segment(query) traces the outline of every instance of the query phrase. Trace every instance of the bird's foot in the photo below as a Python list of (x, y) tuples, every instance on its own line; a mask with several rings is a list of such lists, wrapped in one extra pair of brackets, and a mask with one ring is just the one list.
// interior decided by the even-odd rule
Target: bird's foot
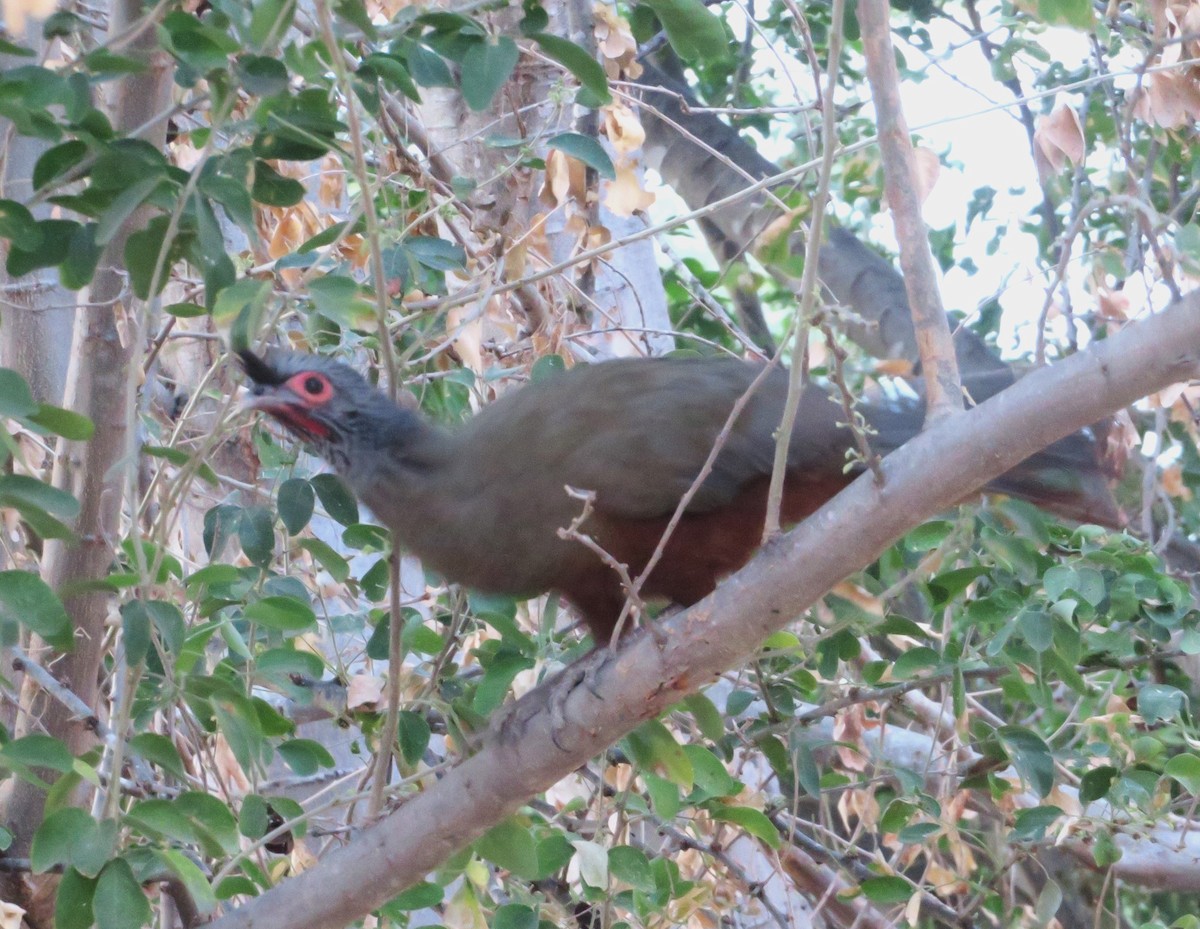
[(572, 693), (580, 686), (585, 686), (594, 697), (601, 698), (595, 686), (600, 672), (608, 663), (610, 655), (607, 649), (598, 649), (579, 661), (567, 667), (524, 698), (500, 708), (494, 713), (488, 729), (489, 737), (506, 742), (520, 740), (528, 727), (544, 709), (549, 719), (549, 735), (556, 748), (565, 753), (569, 750), (560, 738), (573, 725), (566, 712), (566, 705)]
[(558, 682), (549, 695), (547, 708), (551, 718), (551, 738), (557, 748), (565, 751), (559, 740), (559, 735), (567, 729), (569, 722), (566, 715), (566, 704), (572, 693), (581, 686), (585, 687), (592, 696), (599, 700), (604, 699), (598, 688), (600, 674), (612, 659), (613, 653), (609, 648), (597, 648), (576, 664), (565, 670), (562, 680)]

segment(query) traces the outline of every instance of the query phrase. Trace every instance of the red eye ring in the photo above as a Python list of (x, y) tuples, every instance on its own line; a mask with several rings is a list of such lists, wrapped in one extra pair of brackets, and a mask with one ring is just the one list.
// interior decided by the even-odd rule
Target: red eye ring
[(287, 386), (308, 404), (319, 404), (328, 401), (333, 396), (333, 387), (327, 376), (321, 373), (312, 371), (306, 371), (295, 375), (287, 381)]

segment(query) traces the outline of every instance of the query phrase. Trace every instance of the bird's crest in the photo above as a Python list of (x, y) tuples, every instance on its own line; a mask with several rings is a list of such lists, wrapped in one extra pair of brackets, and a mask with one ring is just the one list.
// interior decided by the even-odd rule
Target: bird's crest
[(287, 376), (274, 368), (264, 359), (247, 349), (241, 349), (237, 353), (242, 367), (247, 376), (256, 383), (265, 386), (277, 386), (287, 381)]

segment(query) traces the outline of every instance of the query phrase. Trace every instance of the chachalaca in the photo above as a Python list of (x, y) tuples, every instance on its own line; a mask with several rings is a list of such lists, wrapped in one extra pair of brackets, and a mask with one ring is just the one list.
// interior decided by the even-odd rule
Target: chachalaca
[[(608, 641), (627, 598), (616, 571), (577, 539), (563, 539), (558, 533), (580, 515), (583, 505), (566, 487), (594, 492), (594, 507), (582, 529), (636, 578), (641, 574), (681, 499), (699, 474), (732, 410), (762, 368), (736, 359), (627, 359), (580, 366), (506, 394), (455, 430), (442, 429), (411, 410), (398, 407), (351, 368), (323, 357), (272, 350), (263, 358), (245, 350), (239, 354), (251, 384), (248, 405), (269, 413), (331, 463), (359, 497), (405, 547), (449, 580), (486, 592), (528, 597), (555, 590), (577, 607), (598, 644)], [(687, 606), (709, 594), (721, 578), (741, 567), (760, 545), (775, 442), (787, 391), (787, 375), (776, 369), (760, 384), (725, 437), (718, 455), (640, 593)], [(988, 486), (1076, 519), (1114, 523), (1117, 515), (1092, 437), (1081, 431), (1041, 451)], [(782, 520), (793, 524), (811, 514), (854, 478), (845, 468), (853, 437), (827, 392), (811, 383), (803, 392), (789, 451)], [(916, 403), (860, 407), (875, 451), (884, 455), (918, 433), (924, 412)]]

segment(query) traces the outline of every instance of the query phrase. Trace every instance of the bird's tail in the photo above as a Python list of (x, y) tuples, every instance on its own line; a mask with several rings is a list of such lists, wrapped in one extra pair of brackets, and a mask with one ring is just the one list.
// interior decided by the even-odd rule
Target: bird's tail
[[(1111, 484), (1119, 475), (1119, 467), (1111, 462), (1106, 455), (1108, 423), (1099, 423), (1068, 436), (1037, 452), (987, 485), (987, 491), (1004, 494), (1028, 501), (1069, 520), (1119, 528), (1125, 524), (1126, 520), (1112, 493)], [(913, 438), (920, 430), (924, 415), (923, 406), (915, 403), (910, 406), (875, 408), (868, 417), (876, 434), (870, 440), (876, 453), (886, 454)]]

